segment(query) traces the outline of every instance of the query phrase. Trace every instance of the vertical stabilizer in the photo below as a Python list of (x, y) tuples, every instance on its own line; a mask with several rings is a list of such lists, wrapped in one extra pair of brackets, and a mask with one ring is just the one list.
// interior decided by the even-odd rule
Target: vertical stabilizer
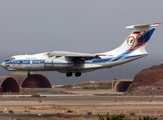
[(127, 55), (125, 54), (130, 54), (132, 52), (137, 51), (137, 54), (146, 54), (147, 52), (145, 51), (145, 47), (150, 39), (152, 35), (155, 30), (155, 28), (161, 23), (155, 23), (153, 24), (149, 24), (135, 25), (127, 26), (126, 29), (133, 29), (133, 31), (125, 40), (119, 47), (111, 51), (104, 53), (107, 54), (118, 54), (116, 55), (122, 54), (120, 53)]

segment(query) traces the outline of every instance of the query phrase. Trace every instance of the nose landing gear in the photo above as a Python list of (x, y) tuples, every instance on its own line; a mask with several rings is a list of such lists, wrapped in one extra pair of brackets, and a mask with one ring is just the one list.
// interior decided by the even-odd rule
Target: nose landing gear
[(28, 70), (27, 77), (30, 77), (31, 75), (30, 70), (29, 72)]

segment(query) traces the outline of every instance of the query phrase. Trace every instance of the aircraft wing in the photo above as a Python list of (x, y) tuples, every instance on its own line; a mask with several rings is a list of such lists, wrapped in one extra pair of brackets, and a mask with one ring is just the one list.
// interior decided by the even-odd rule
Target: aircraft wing
[(86, 53), (73, 52), (63, 51), (52, 51), (54, 52), (49, 52), (48, 55), (50, 57), (54, 57), (54, 56), (58, 57), (62, 57), (63, 56), (67, 58), (71, 59), (71, 61), (73, 61), (75, 63), (80, 63), (85, 61), (85, 60), (100, 59), (101, 59), (98, 55), (94, 54)]
[(96, 55), (97, 54), (83, 53), (75, 52), (61, 51), (52, 51), (54, 52), (50, 52), (48, 53), (49, 57), (55, 56), (59, 56), (58, 57), (60, 56), (71, 57), (95, 57)]

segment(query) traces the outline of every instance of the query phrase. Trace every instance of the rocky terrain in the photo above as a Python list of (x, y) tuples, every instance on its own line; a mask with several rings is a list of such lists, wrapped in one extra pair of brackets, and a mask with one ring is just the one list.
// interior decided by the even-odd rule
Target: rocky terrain
[(111, 84), (113, 83), (109, 80), (107, 81), (92, 81), (77, 83), (78, 84), (74, 84), (64, 85), (60, 87), (62, 88), (66, 88), (81, 89), (111, 89)]
[[(133, 80), (132, 84), (130, 84), (127, 90), (124, 94), (125, 95), (142, 95), (148, 96), (159, 95), (163, 95), (163, 64), (159, 65), (155, 65), (149, 68), (144, 69), (137, 74), (135, 76)], [(64, 88), (83, 89), (112, 89), (112, 84), (110, 80), (106, 81), (93, 81), (85, 82), (76, 84), (64, 85), (60, 87)]]
[(155, 65), (149, 68), (143, 70), (137, 74), (136, 75), (132, 83), (124, 94), (127, 95), (163, 95), (163, 64), (159, 65)]

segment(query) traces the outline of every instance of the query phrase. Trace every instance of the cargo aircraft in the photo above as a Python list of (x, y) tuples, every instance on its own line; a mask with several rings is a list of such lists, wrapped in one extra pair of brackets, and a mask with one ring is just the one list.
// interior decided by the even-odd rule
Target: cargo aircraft
[(145, 48), (153, 33), (155, 29), (160, 23), (155, 23), (151, 24), (143, 24), (127, 26), (126, 28), (128, 29), (132, 29), (133, 31), (125, 40), (120, 46), (112, 50), (107, 52), (91, 54), (89, 53), (70, 52), (66, 51), (57, 51), (47, 52), (29, 55), (25, 54), (26, 55), (17, 55), (13, 56), (9, 59), (1, 63), (2, 67), (9, 71), (28, 71), (27, 76), (31, 75), (30, 71), (57, 71), (63, 73), (65, 73), (67, 77), (71, 77), (73, 74), (77, 77), (81, 76), (82, 73), (87, 72), (93, 71), (98, 69), (109, 68), (129, 62), (143, 57), (148, 55), (146, 54), (148, 54)]

